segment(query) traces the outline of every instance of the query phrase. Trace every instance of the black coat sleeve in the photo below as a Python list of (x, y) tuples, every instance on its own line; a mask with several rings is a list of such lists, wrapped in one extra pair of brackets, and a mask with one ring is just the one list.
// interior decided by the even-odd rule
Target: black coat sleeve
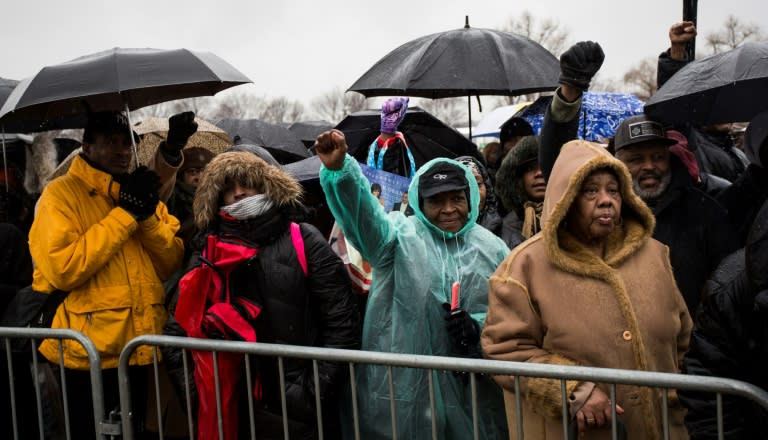
[(539, 164), (547, 182), (553, 167), (561, 149), (562, 145), (578, 137), (578, 112), (575, 118), (564, 122), (559, 122), (555, 121), (551, 114), (551, 105), (548, 106), (545, 114), (541, 131), (541, 146), (539, 152)]
[[(740, 304), (739, 296), (748, 288), (745, 276), (738, 276), (725, 283), (717, 282), (718, 276), (737, 270), (743, 270), (743, 252), (740, 251), (728, 257), (705, 286), (703, 298), (695, 319), (695, 327), (691, 339), (690, 348), (684, 359), (684, 373), (692, 375), (723, 377), (744, 380), (740, 373), (749, 362), (750, 350), (746, 343), (748, 339), (744, 322), (744, 306)], [(708, 392), (698, 392), (678, 390), (681, 400), (688, 410), (685, 420), (691, 439), (717, 439), (716, 394)], [(727, 438), (744, 438), (744, 401), (740, 398), (723, 394), (724, 431)]]
[[(354, 298), (349, 277), (342, 261), (333, 251), (322, 235), (315, 227), (308, 224), (302, 224), (301, 227), (308, 267), (308, 289), (310, 297), (309, 304), (314, 321), (318, 323), (318, 345), (322, 347), (344, 349), (359, 349), (361, 339), (361, 319)], [(320, 392), (321, 400), (333, 395), (346, 378), (346, 369), (344, 365), (328, 362), (319, 362), (318, 368), (321, 388)]]
[(657, 89), (662, 87), (672, 76), (689, 62), (689, 60), (676, 60), (671, 58), (670, 55), (669, 49), (668, 49), (659, 55), (657, 67)]

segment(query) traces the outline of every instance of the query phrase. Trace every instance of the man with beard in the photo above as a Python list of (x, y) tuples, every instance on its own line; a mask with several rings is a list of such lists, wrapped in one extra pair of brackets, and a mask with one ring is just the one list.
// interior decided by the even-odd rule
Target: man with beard
[(676, 281), (690, 311), (694, 313), (699, 303), (703, 285), (722, 258), (737, 247), (729, 226), (727, 211), (712, 198), (697, 188), (679, 158), (670, 153), (669, 147), (676, 142), (666, 137), (664, 129), (659, 123), (649, 120), (643, 115), (626, 118), (618, 128), (615, 139), (616, 157), (627, 166), (632, 177), (634, 190), (652, 210), (656, 219), (656, 226), (653, 237), (670, 247), (670, 258)]

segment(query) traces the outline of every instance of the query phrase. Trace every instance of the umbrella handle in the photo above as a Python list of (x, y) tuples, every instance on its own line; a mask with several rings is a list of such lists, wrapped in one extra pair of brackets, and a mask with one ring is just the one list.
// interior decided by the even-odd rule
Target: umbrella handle
[(133, 134), (133, 125), (130, 116), (130, 111), (127, 102), (124, 104), (126, 116), (128, 121), (129, 135), (131, 141), (132, 149), (134, 157), (136, 164), (136, 168), (139, 168), (141, 165), (139, 159), (137, 148)]

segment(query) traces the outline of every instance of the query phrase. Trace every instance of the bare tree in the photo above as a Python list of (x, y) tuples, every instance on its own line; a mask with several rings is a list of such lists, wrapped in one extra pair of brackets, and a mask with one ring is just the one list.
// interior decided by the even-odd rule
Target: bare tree
[(301, 119), (304, 113), (304, 107), (302, 103), (298, 101), (291, 100), (285, 97), (277, 97), (275, 98), (266, 98), (264, 104), (257, 115), (257, 119), (276, 124), (287, 124), (295, 122)]
[(721, 30), (711, 33), (706, 36), (706, 43), (714, 55), (737, 47), (743, 43), (749, 41), (757, 41), (761, 40), (765, 37), (762, 29), (759, 25), (743, 23), (734, 16), (730, 15), (726, 19)]
[[(557, 57), (564, 51), (569, 34), (568, 30), (562, 27), (558, 21), (551, 19), (536, 19), (530, 12), (526, 10), (518, 17), (512, 17), (501, 29), (501, 30), (518, 34), (526, 37), (536, 42), (545, 48)], [(510, 96), (502, 98), (502, 105), (509, 105), (527, 101), (534, 101), (541, 95), (537, 93), (524, 95), (516, 96)]]
[(559, 22), (548, 18), (538, 20), (527, 10), (522, 13), (520, 17), (512, 17), (508, 22), (501, 30), (518, 34), (526, 37), (540, 44), (556, 56), (559, 56), (564, 49), (569, 33), (567, 29), (561, 27)]
[(467, 98), (462, 97), (458, 98), (426, 99), (420, 99), (412, 105), (419, 106), (446, 124), (453, 127), (459, 127), (466, 126), (468, 122), (467, 107)]
[(657, 68), (657, 58), (649, 57), (644, 59), (635, 65), (626, 72), (623, 78), (625, 84), (633, 90), (629, 91), (633, 93), (642, 100), (646, 101), (655, 93), (657, 84), (656, 72)]
[(365, 109), (367, 100), (362, 94), (355, 92), (344, 92), (341, 88), (337, 87), (330, 91), (312, 100), (311, 107), (311, 112), (318, 118), (334, 123), (340, 122), (346, 116), (357, 111)]
[(164, 102), (154, 105), (142, 108), (132, 112), (132, 117), (138, 120), (149, 117), (169, 117), (174, 114), (186, 111), (193, 111), (197, 114), (202, 115), (218, 106), (213, 97), (194, 97)]

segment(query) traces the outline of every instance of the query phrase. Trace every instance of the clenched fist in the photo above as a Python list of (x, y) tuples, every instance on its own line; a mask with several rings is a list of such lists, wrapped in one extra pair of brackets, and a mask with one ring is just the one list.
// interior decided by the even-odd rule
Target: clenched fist
[(322, 133), (317, 137), (314, 146), (316, 152), (325, 167), (330, 170), (339, 170), (343, 165), (348, 148), (344, 134), (338, 130), (334, 129)]

